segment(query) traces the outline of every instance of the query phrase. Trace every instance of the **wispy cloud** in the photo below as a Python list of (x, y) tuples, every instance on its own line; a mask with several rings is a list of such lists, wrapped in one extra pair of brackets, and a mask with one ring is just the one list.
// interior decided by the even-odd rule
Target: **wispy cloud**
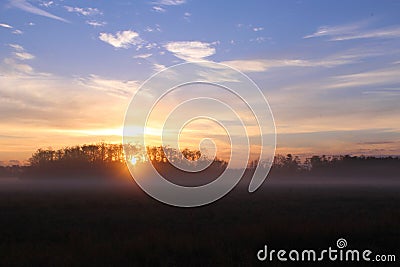
[(17, 59), (22, 60), (27, 60), (34, 59), (35, 57), (35, 56), (29, 53), (25, 52), (15, 52), (14, 55), (15, 55)]
[(157, 72), (161, 71), (167, 68), (165, 65), (155, 63), (153, 66), (153, 69)]
[(186, 0), (161, 0), (157, 2), (157, 4), (162, 5), (174, 6), (184, 4), (186, 3)]
[(342, 25), (334, 26), (322, 26), (317, 29), (317, 31), (312, 34), (304, 36), (305, 39), (310, 38), (326, 36), (335, 36), (354, 33), (363, 26), (359, 23), (355, 23), (353, 24)]
[(230, 60), (232, 61), (227, 61), (221, 62), (221, 63), (232, 67), (245, 72), (262, 72), (267, 70), (270, 66), (270, 64), (265, 60)]
[(95, 8), (88, 7), (88, 8), (73, 7), (69, 6), (64, 6), (65, 9), (69, 12), (80, 14), (84, 16), (89, 16), (100, 15), (104, 14), (99, 9)]
[(179, 58), (188, 61), (197, 61), (205, 59), (207, 57), (214, 55), (216, 51), (212, 44), (198, 41), (180, 41), (176, 42), (171, 42), (167, 43), (164, 47), (170, 52)]
[(399, 38), (400, 36), (400, 27), (390, 27), (386, 28), (383, 28), (374, 30), (358, 32), (358, 33), (339, 35), (340, 36), (335, 36), (330, 40), (336, 41), (340, 41), (356, 39), (377, 38)]
[(220, 62), (222, 63), (235, 68), (242, 71), (247, 72), (262, 72), (272, 68), (293, 67), (331, 67), (353, 63), (355, 59), (351, 58), (335, 57), (327, 57), (329, 58), (315, 59), (273, 59), (269, 60), (267, 59), (245, 60), (235, 60)]
[(11, 32), (14, 34), (20, 35), (23, 34), (23, 31), (22, 31), (18, 29), (15, 30)]
[(146, 32), (160, 32), (162, 31), (160, 25), (158, 24), (156, 24), (155, 27), (152, 27), (148, 26), (143, 30)]
[(9, 28), (11, 28), (9, 29), (13, 28), (11, 25), (3, 23), (0, 23), (0, 27)]
[(260, 36), (261, 37), (252, 38), (248, 41), (253, 42), (261, 43), (265, 42), (267, 38)]
[(184, 15), (184, 19), (189, 22), (190, 22), (190, 18), (192, 14), (188, 12), (185, 12)]
[(349, 24), (345, 25), (331, 26), (324, 26), (320, 27), (317, 31), (312, 34), (304, 36), (305, 39), (310, 38), (322, 37), (325, 36), (330, 37), (330, 41), (341, 41), (357, 39), (390, 38), (396, 38), (400, 37), (400, 27), (396, 26), (374, 29), (365, 29), (368, 23), (364, 22)]
[(265, 29), (262, 27), (255, 27), (254, 26), (253, 31), (258, 32), (258, 31), (262, 31)]
[(104, 32), (99, 34), (99, 38), (100, 40), (109, 44), (117, 48), (123, 48), (127, 49), (133, 45), (137, 45), (143, 42), (144, 41), (140, 38), (138, 33), (134, 31), (128, 30), (124, 30), (126, 31), (119, 31), (114, 34), (108, 33), (104, 33)]
[(384, 89), (376, 90), (368, 90), (363, 92), (364, 95), (372, 95), (388, 97), (400, 97), (400, 88), (382, 88)]
[(48, 8), (49, 7), (53, 6), (54, 5), (54, 1), (42, 1), (40, 4), (40, 5)]
[(153, 55), (150, 53), (146, 53), (148, 54), (142, 54), (136, 55), (132, 58), (139, 59), (145, 59), (150, 57)]
[(27, 0), (11, 0), (10, 3), (13, 6), (17, 8), (33, 14), (34, 14), (50, 18), (64, 22), (69, 22), (69, 21), (65, 19), (58, 16), (52, 14), (46, 11), (34, 6), (26, 1)]
[(34, 59), (35, 57), (35, 56), (25, 51), (25, 50), (21, 45), (17, 44), (8, 44), (9, 46), (15, 50), (14, 55), (16, 59), (21, 60), (27, 60)]
[[(34, 73), (34, 69), (30, 65), (21, 63), (21, 61), (33, 59), (35, 58), (35, 56), (25, 51), (25, 50), (21, 45), (17, 44), (8, 44), (8, 46), (14, 49), (14, 52), (12, 53), (13, 57), (8, 57), (3, 60), (0, 64), (0, 72), (4, 77), (13, 76), (21, 76), (21, 75), (25, 76), (30, 75)], [(42, 73), (39, 75), (48, 75)]]
[(106, 25), (107, 23), (108, 22), (100, 21), (96, 21), (92, 20), (90, 21), (86, 21), (85, 23), (91, 26), (96, 27), (101, 27)]
[(152, 10), (157, 12), (162, 13), (166, 12), (166, 9), (162, 6), (176, 6), (181, 5), (186, 3), (186, 0), (160, 0), (152, 3), (150, 3), (155, 5), (152, 8)]
[(24, 49), (21, 45), (15, 44), (9, 44), (9, 46), (17, 51), (24, 51)]
[[(32, 70), (28, 73), (15, 73), (15, 66), (11, 66), (4, 62), (0, 62), (0, 126), (0, 160), (18, 159), (23, 160), (29, 158), (32, 152), (41, 147), (51, 146), (56, 149), (61, 146), (65, 146), (103, 141), (108, 142), (119, 142), (122, 134), (121, 125), (123, 125), (125, 110), (130, 98), (123, 92), (112, 92), (112, 89), (119, 89), (132, 91), (135, 83), (131, 81), (120, 81), (97, 76), (85, 78), (89, 85), (67, 77), (61, 77), (53, 74), (42, 75)], [(110, 80), (102, 85), (99, 80)], [(79, 119), (77, 119), (76, 110), (79, 110)], [(130, 84), (134, 84), (131, 89)]]
[(393, 84), (399, 84), (399, 79), (400, 67), (395, 65), (395, 67), (382, 69), (352, 74), (336, 76), (332, 78), (333, 80), (332, 84), (327, 87), (329, 88), (344, 88), (366, 86), (388, 85)]
[(26, 64), (22, 64), (14, 59), (12, 58), (5, 58), (2, 63), (3, 63), (1, 67), (0, 65), (0, 70), (2, 74), (0, 76), (13, 75), (13, 76), (22, 74), (25, 75), (29, 75), (33, 73), (33, 69), (30, 65)]
[[(123, 122), (123, 114), (129, 98), (123, 96), (125, 90), (134, 91), (135, 82), (129, 81), (122, 81), (103, 78), (95, 75), (85, 78), (83, 82), (53, 75), (48, 76), (39, 74), (34, 71), (28, 74), (4, 72), (0, 76), (0, 124), (4, 126), (0, 130), (0, 135), (22, 135), (26, 143), (17, 143), (34, 151), (38, 146), (44, 146), (58, 144), (65, 144), (66, 136), (69, 144), (88, 142), (92, 142), (94, 137), (87, 137), (88, 133), (68, 133), (73, 129), (81, 130), (88, 129), (100, 129), (106, 133), (108, 129), (120, 127)], [(0, 146), (4, 149), (11, 148), (10, 143), (15, 146), (17, 140), (6, 140), (5, 144), (0, 141)], [(79, 120), (76, 119), (76, 110), (80, 110)], [(0, 63), (0, 69), (7, 66)], [(42, 139), (45, 134), (46, 140)]]
[(138, 88), (140, 84), (136, 81), (126, 81), (111, 79), (107, 79), (93, 74), (88, 77), (78, 79), (79, 83), (88, 87), (98, 90), (106, 92), (112, 95), (120, 97), (127, 98), (133, 95), (133, 94)]
[(23, 34), (23, 31), (22, 31), (18, 29), (16, 29), (12, 26), (8, 24), (2, 23), (0, 23), (0, 27), (1, 27), (9, 29), (13, 29), (15, 30), (12, 31), (13, 34), (17, 34), (18, 35)]
[(167, 11), (163, 8), (159, 6), (154, 6), (153, 5), (152, 10), (157, 12), (162, 13), (166, 12)]

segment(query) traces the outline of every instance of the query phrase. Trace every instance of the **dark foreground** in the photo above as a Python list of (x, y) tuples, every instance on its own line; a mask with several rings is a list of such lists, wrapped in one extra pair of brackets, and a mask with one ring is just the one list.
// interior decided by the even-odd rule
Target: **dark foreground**
[[(262, 188), (253, 194), (246, 193), (245, 188), (239, 188), (221, 200), (205, 207), (188, 209), (171, 207), (157, 202), (138, 190), (133, 182), (116, 182), (56, 183), (26, 181), (16, 183), (3, 180), (0, 185), (0, 266), (255, 266), (293, 266), (287, 262), (259, 262), (255, 254), (266, 244), (271, 249), (314, 249), (318, 251), (329, 247), (336, 248), (336, 239), (343, 238), (347, 239), (349, 249), (370, 250), (377, 254), (396, 254), (396, 263), (363, 262), (361, 266), (398, 266), (400, 259), (400, 186), (368, 184), (361, 185), (347, 184), (314, 185), (310, 184), (295, 185), (291, 183), (277, 184), (267, 181)], [(335, 262), (337, 266), (351, 266), (355, 263)], [(319, 263), (324, 266), (335, 265), (327, 259)]]

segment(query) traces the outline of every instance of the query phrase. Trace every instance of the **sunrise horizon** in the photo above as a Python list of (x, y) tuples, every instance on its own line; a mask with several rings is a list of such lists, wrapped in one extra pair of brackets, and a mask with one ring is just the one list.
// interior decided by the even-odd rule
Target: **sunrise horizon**
[[(207, 10), (201, 2), (189, 1), (160, 1), (152, 3), (81, 3), (76, 5), (55, 1), (33, 1), (11, 0), (2, 4), (0, 25), (1, 41), (0, 58), (0, 104), (1, 120), (0, 139), (0, 161), (3, 165), (11, 162), (24, 164), (33, 152), (40, 148), (69, 146), (101, 142), (121, 142), (124, 117), (131, 99), (146, 79), (159, 72), (180, 63), (202, 61), (221, 63), (239, 70), (250, 77), (258, 86), (268, 101), (275, 120), (277, 137), (277, 154), (313, 155), (342, 155), (393, 156), (400, 155), (399, 92), (398, 74), (400, 70), (399, 46), (400, 30), (394, 8), (382, 7), (373, 2), (348, 4), (357, 8), (342, 8), (331, 3), (320, 9), (311, 3), (295, 3), (297, 12), (291, 12), (291, 19), (278, 19), (276, 14), (283, 4), (277, 3), (252, 2), (245, 5), (230, 2), (229, 11), (233, 16), (223, 16), (226, 4), (214, 2)], [(305, 20), (308, 12), (319, 10), (310, 20)], [(132, 17), (123, 16), (124, 12), (132, 12)], [(343, 13), (340, 17), (330, 14)]]
[(3, 0), (0, 6), (0, 266), (55, 266), (59, 267), (86, 266), (106, 267), (115, 266), (293, 266), (399, 266), (400, 237), (400, 1), (384, 0), (337, 0), (333, 1), (285, 0), (216, 1), (212, 0)]

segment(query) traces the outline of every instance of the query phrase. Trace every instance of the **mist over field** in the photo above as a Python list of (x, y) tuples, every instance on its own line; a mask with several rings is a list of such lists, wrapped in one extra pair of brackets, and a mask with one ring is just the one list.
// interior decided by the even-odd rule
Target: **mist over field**
[[(157, 266), (177, 265), (181, 266), (228, 265), (257, 265), (256, 252), (266, 244), (270, 247), (292, 249), (333, 247), (338, 238), (345, 238), (351, 247), (395, 254), (400, 244), (398, 224), (400, 220), (400, 183), (378, 179), (362, 180), (353, 178), (340, 181), (333, 179), (308, 179), (303, 180), (289, 179), (267, 179), (260, 189), (250, 195), (247, 191), (248, 182), (242, 183), (226, 196), (211, 205), (193, 209), (176, 208), (161, 203), (146, 195), (132, 180), (65, 179), (32, 181), (15, 178), (1, 178), (0, 183), (0, 207), (1, 213), (0, 232), (1, 266), (47, 265), (68, 266), (76, 262), (85, 265), (108, 266), (112, 264), (124, 265)], [(376, 266), (371, 263), (363, 263), (359, 266)], [(22, 250), (24, 257), (19, 256)]]
[(95, 267), (164, 266), (168, 267), (247, 266), (399, 266), (400, 249), (400, 1), (383, 0), (291, 1), (136, 0), (91, 1), (73, 0), (0, 0), (0, 267)]

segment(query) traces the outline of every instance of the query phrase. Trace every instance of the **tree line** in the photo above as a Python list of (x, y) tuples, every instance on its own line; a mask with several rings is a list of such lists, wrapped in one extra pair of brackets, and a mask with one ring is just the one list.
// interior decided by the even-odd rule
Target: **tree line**
[[(169, 161), (186, 164), (190, 161), (196, 164), (204, 164), (208, 160), (202, 156), (200, 151), (186, 148), (181, 151), (170, 147), (148, 146), (144, 149), (138, 145), (128, 145), (100, 143), (95, 144), (76, 146), (71, 146), (56, 150), (50, 148), (46, 149), (38, 149), (29, 160), (29, 166), (16, 166), (0, 167), (0, 177), (11, 176), (69, 177), (74, 176), (91, 177), (103, 177), (119, 175), (130, 175), (125, 162), (139, 164), (147, 159), (159, 170), (171, 170), (171, 165)], [(314, 156), (301, 160), (298, 156), (288, 155), (275, 155), (270, 175), (275, 176), (351, 176), (359, 176), (363, 177), (372, 176), (398, 176), (400, 172), (400, 157), (372, 157), (343, 155), (345, 156)], [(211, 167), (215, 169), (225, 169), (228, 163), (222, 159), (214, 158)], [(249, 162), (248, 169), (253, 169), (258, 165), (266, 167), (265, 163), (254, 160)]]
[(299, 157), (289, 154), (285, 156), (280, 155), (275, 156), (271, 171), (271, 175), (282, 176), (294, 175), (299, 176), (336, 177), (379, 177), (383, 176), (388, 177), (400, 177), (400, 157), (386, 156), (387, 157), (364, 156), (353, 156), (349, 155), (329, 156), (324, 155), (320, 156), (316, 155), (307, 158), (302, 162)]

